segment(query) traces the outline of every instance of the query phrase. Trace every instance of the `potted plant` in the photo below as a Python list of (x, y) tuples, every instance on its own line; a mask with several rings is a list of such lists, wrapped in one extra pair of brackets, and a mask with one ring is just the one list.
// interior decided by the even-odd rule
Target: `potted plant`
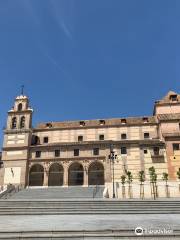
[(122, 197), (125, 198), (126, 197), (125, 190), (125, 186), (126, 176), (124, 175), (121, 176), (122, 192)]
[(145, 175), (144, 171), (142, 170), (143, 171), (139, 171), (138, 178), (139, 176), (140, 186), (140, 198), (143, 199), (144, 199), (144, 189)]

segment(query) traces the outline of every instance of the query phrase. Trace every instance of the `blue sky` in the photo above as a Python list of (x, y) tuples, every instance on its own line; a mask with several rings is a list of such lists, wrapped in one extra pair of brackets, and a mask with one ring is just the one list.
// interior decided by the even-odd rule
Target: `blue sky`
[[(0, 99), (0, 128), (6, 125), (6, 112), (13, 106), (14, 97), (20, 93), (20, 85), (25, 84), (25, 93), (31, 98), (31, 105), (34, 109), (34, 115), (33, 119), (34, 125), (38, 122), (104, 118), (145, 115), (152, 114), (154, 101), (165, 95), (168, 90), (174, 90), (180, 93), (180, 70), (179, 66), (180, 60), (180, 0), (154, 0), (148, 1), (140, 0), (31, 0), (0, 0), (0, 7)], [(0, 138), (2, 139), (2, 132)]]

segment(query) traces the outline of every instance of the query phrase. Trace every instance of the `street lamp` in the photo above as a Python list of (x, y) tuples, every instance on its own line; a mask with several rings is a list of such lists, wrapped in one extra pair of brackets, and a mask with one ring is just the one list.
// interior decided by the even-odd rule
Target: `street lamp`
[(113, 198), (115, 198), (115, 188), (114, 175), (114, 161), (117, 157), (118, 156), (114, 154), (116, 153), (112, 150), (110, 152), (109, 159), (111, 160), (113, 169)]

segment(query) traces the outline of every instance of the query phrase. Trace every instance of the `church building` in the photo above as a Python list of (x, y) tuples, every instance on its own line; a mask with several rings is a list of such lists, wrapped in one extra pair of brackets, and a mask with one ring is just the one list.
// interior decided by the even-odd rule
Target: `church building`
[[(142, 170), (145, 171), (145, 177), (149, 180), (149, 174), (148, 169), (154, 165), (159, 179), (162, 179), (162, 173), (167, 171), (170, 180), (177, 180), (176, 173), (180, 167), (180, 95), (174, 92), (170, 91), (163, 99), (155, 102), (154, 107), (154, 111), (152, 116), (114, 118), (106, 119), (87, 120), (56, 122), (46, 122), (37, 124), (37, 126), (32, 126), (32, 120), (33, 110), (29, 104), (29, 97), (22, 95), (16, 97), (13, 108), (8, 112), (7, 121), (7, 125), (4, 131), (4, 139), (2, 153), (3, 168), (0, 169), (2, 176), (0, 185), (13, 184), (21, 184), (25, 186), (71, 186), (80, 185), (84, 186), (95, 185), (103, 185), (112, 182), (113, 174), (116, 182), (121, 182), (121, 176), (131, 170), (134, 181), (138, 180), (138, 172)], [(114, 158), (109, 158), (113, 150)]]

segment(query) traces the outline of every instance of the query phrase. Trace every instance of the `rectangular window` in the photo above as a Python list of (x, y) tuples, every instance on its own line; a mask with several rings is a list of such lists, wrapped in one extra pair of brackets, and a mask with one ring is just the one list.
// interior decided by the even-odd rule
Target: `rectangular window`
[(105, 120), (99, 120), (99, 124), (101, 125), (105, 125)]
[(99, 140), (104, 140), (104, 135), (99, 135)]
[(79, 156), (79, 149), (74, 149), (74, 156)]
[(121, 154), (127, 154), (127, 148), (125, 147), (121, 147)]
[(173, 143), (173, 151), (177, 151), (180, 150), (180, 148), (179, 144), (175, 143)]
[(144, 139), (148, 139), (150, 136), (148, 132), (144, 133)]
[(127, 120), (126, 122), (126, 119), (121, 119), (121, 123), (124, 124), (126, 124)]
[(93, 155), (99, 155), (99, 148), (94, 148), (93, 151)]
[(171, 95), (170, 98), (171, 101), (177, 101), (177, 95)]
[(59, 157), (60, 155), (60, 150), (56, 149), (58, 150), (55, 150), (55, 157)]
[(35, 153), (36, 158), (40, 158), (41, 156), (41, 151), (36, 151), (36, 155)]
[(154, 150), (154, 155), (159, 155), (159, 151), (160, 151), (159, 147), (154, 147), (153, 152)]
[(144, 149), (144, 154), (147, 154), (148, 153), (147, 149)]
[(78, 142), (79, 142), (83, 141), (83, 136), (78, 136)]
[(49, 141), (48, 137), (44, 137), (43, 141), (44, 143), (48, 143), (48, 139)]
[(80, 121), (79, 124), (81, 126), (85, 126), (85, 122), (84, 121)]
[(122, 134), (121, 135), (121, 139), (127, 139), (127, 135), (124, 133)]

